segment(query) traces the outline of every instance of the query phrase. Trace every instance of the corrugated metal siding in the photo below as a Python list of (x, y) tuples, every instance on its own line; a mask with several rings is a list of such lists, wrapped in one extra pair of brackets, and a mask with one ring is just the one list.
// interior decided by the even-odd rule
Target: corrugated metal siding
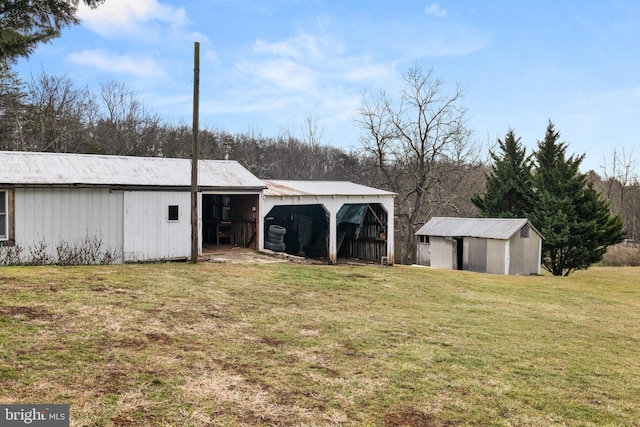
[[(191, 160), (184, 159), (70, 154), (22, 152), (0, 152), (0, 183), (19, 185), (92, 185), (117, 186), (189, 187), (191, 184)], [(235, 161), (215, 160), (200, 160), (199, 165), (199, 186), (211, 188), (246, 189), (262, 190), (264, 183)]]
[(374, 195), (391, 196), (395, 196), (395, 193), (390, 192), (346, 181), (307, 181), (285, 180), (268, 180), (264, 182), (267, 188), (263, 193), (267, 196), (299, 196), (312, 195), (323, 196), (340, 195), (345, 196), (349, 195), (354, 196), (370, 196)]
[(416, 261), (418, 265), (423, 265), (427, 266), (431, 265), (430, 254), (430, 243), (418, 243), (417, 246), (417, 261)]
[(431, 237), (430, 241), (431, 261), (431, 266), (436, 268), (451, 269), (453, 268), (453, 240), (442, 237)]
[(505, 274), (509, 271), (505, 264), (506, 246), (508, 241), (491, 239), (487, 239), (487, 265), (486, 272), (488, 273), (501, 274)]
[(487, 272), (487, 240), (479, 238), (464, 238), (465, 246), (465, 252), (464, 256), (468, 259), (468, 263), (465, 267), (467, 270), (477, 272)]
[(105, 189), (28, 189), (15, 189), (15, 229), (16, 243), (24, 248), (26, 256), (29, 249), (42, 242), (46, 243), (48, 254), (57, 260), (56, 246), (63, 241), (72, 245), (80, 244), (86, 237), (99, 239), (105, 248), (119, 255), (114, 261), (122, 263), (122, 210), (123, 202), (122, 193), (113, 193)]
[(530, 230), (529, 237), (523, 239), (518, 232), (510, 239), (510, 249), (511, 253), (510, 258), (509, 274), (529, 275), (538, 273), (540, 265), (540, 236)]
[[(124, 262), (131, 262), (152, 260), (189, 258), (191, 249), (191, 228), (190, 215), (191, 203), (190, 192), (173, 192), (127, 191), (124, 194)], [(175, 222), (168, 222), (168, 205), (179, 205), (179, 220)]]
[(507, 240), (524, 225), (528, 221), (524, 219), (474, 218), (433, 217), (415, 233), (418, 235), (441, 236), (450, 237), (473, 237), (499, 239)]

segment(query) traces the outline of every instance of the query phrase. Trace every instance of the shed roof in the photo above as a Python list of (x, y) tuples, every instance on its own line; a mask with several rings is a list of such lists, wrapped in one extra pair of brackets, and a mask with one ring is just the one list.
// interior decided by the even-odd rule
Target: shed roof
[(527, 223), (536, 233), (540, 234), (529, 222), (527, 219), (519, 218), (515, 219), (505, 218), (463, 218), (441, 217), (433, 217), (414, 234), (419, 235), (425, 235), (447, 237), (469, 237), (486, 238), (508, 240)]
[[(30, 185), (74, 186), (149, 187), (191, 187), (191, 160), (187, 159), (98, 155), (0, 151), (0, 184), (21, 186)], [(253, 175), (236, 161), (220, 160), (200, 160), (198, 170), (200, 188), (225, 189), (261, 190), (265, 187), (264, 182)]]
[(326, 196), (330, 195), (359, 196), (363, 195), (370, 196), (395, 196), (395, 193), (366, 186), (347, 181), (315, 181), (293, 180), (265, 180), (267, 188), (263, 193), (268, 196)]

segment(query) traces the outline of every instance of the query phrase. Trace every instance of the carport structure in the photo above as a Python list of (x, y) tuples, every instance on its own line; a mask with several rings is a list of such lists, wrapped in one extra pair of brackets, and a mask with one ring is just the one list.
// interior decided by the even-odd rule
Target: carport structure
[(263, 227), (259, 228), (258, 242), (260, 250), (264, 250), (268, 232), (270, 225), (277, 225), (287, 230), (284, 240), (287, 253), (314, 258), (325, 258), (329, 263), (336, 264), (339, 258), (355, 258), (377, 262), (385, 262), (391, 265), (394, 261), (394, 193), (345, 181), (313, 181), (265, 180), (266, 188), (263, 192), (260, 214)]

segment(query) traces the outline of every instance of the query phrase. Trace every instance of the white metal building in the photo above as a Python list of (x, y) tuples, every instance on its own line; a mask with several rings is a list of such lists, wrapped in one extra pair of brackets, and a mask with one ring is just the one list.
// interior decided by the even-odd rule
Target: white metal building
[(284, 239), (288, 253), (316, 258), (325, 258), (330, 263), (336, 263), (339, 258), (354, 258), (391, 264), (394, 262), (394, 193), (344, 181), (306, 181), (268, 180), (262, 197), (261, 216), (264, 226), (259, 229), (260, 250), (265, 248), (265, 231), (273, 224), (287, 229)]
[[(152, 158), (27, 152), (0, 152), (0, 263), (4, 249), (21, 248), (23, 256), (44, 251), (54, 262), (59, 258), (60, 246), (77, 247), (90, 240), (114, 254), (113, 263), (190, 258), (191, 252), (191, 161), (187, 159)], [(204, 247), (243, 247), (265, 250), (265, 226), (278, 225), (286, 228), (284, 239), (287, 253), (323, 259), (334, 264), (339, 257), (363, 259), (393, 264), (394, 193), (347, 182), (325, 181), (262, 181), (235, 161), (201, 160), (199, 164), (198, 205), (200, 254)]]
[(415, 233), (418, 237), (417, 250), (417, 264), (440, 268), (464, 270), (490, 273), (520, 275), (540, 274), (542, 243), (543, 237), (527, 219), (477, 218), (461, 218), (433, 217)]
[[(44, 248), (55, 261), (59, 244), (78, 245), (86, 239), (95, 239), (106, 249), (115, 254), (114, 262), (127, 262), (189, 258), (191, 253), (191, 161), (187, 159), (152, 158), (25, 152), (0, 152), (0, 245), (6, 247), (21, 247), (25, 255), (35, 247)], [(199, 164), (200, 250), (203, 242), (219, 244), (221, 236), (238, 245), (256, 247), (255, 238), (258, 226), (256, 220), (264, 183), (235, 161), (201, 160)]]

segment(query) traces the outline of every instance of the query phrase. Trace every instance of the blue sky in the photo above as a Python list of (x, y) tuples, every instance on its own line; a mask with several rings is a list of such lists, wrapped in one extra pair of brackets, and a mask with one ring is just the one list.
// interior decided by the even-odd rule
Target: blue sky
[(614, 149), (631, 153), (640, 133), (640, 9), (636, 0), (555, 0), (551, 1), (471, 0), (442, 1), (225, 0), (109, 0), (97, 10), (81, 9), (82, 25), (66, 29), (61, 37), (39, 48), (29, 59), (19, 63), (18, 70), (25, 79), (44, 70), (49, 74), (67, 75), (78, 85), (98, 88), (102, 81), (124, 82), (153, 111), (169, 122), (191, 124), (194, 41), (200, 41), (200, 126), (236, 132), (254, 132), (273, 137), (286, 132), (302, 137), (304, 122), (311, 116), (321, 128), (323, 144), (358, 149), (361, 130), (355, 122), (363, 92), (374, 93), (381, 89), (394, 96), (402, 86), (404, 74), (415, 64), (445, 82), (444, 91), (452, 91), (457, 83), (467, 91), (462, 104), (467, 108), (469, 125), (479, 143), (490, 145), (512, 128), (530, 151), (543, 136), (550, 118), (573, 154), (587, 154), (582, 169), (599, 171), (606, 155), (609, 159)]

